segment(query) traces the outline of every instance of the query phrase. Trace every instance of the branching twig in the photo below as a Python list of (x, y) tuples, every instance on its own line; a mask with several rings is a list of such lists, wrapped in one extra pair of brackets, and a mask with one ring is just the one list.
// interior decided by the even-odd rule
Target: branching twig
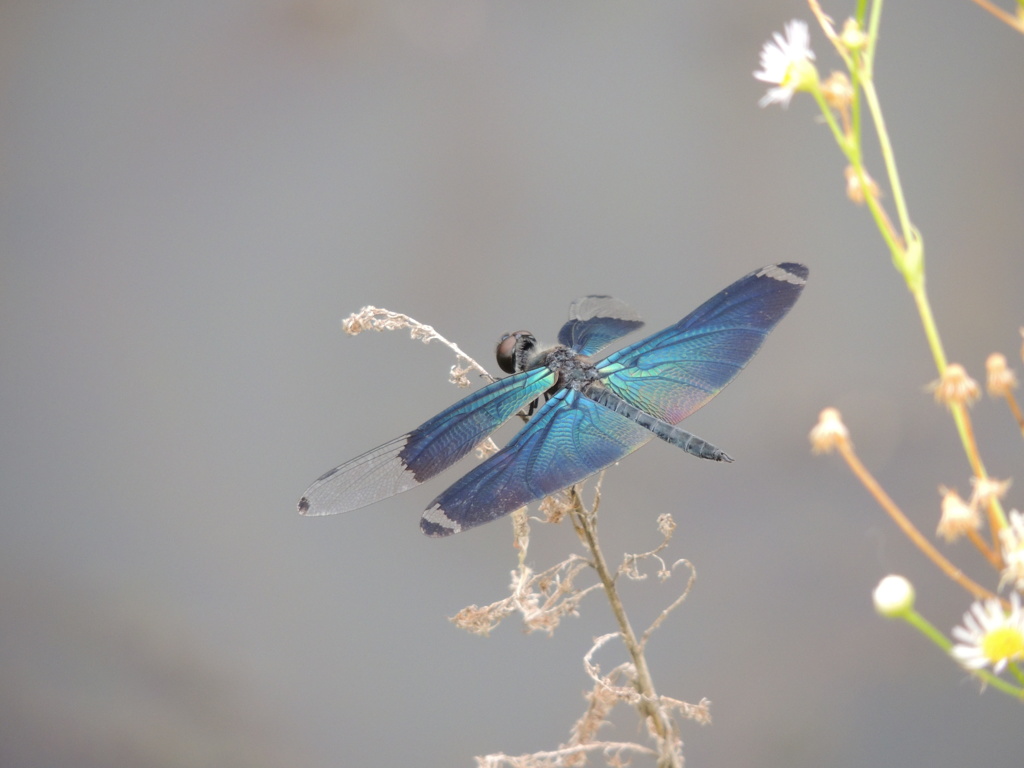
[(690, 571), (690, 575), (682, 592), (673, 602), (662, 611), (643, 633), (640, 639), (641, 646), (645, 646), (647, 641), (653, 632), (662, 624), (669, 614), (685, 601), (691, 590), (696, 578), (696, 572), (694, 566), (688, 560), (680, 559), (673, 564), (672, 569), (681, 564), (686, 566)]
[(657, 705), (658, 698), (645, 656), (643, 646), (636, 637), (622, 604), (615, 582), (615, 578), (608, 567), (598, 542), (596, 512), (600, 501), (597, 497), (591, 510), (586, 509), (578, 492), (574, 487), (572, 494), (575, 506), (573, 518), (575, 525), (591, 555), (591, 563), (600, 578), (610, 606), (618, 624), (621, 638), (632, 660), (635, 671), (634, 684), (640, 696), (637, 706), (644, 718), (649, 724), (659, 744), (658, 768), (681, 768), (683, 762), (674, 723), (662, 708)]
[(614, 766), (625, 766), (629, 763), (621, 758), (624, 754), (630, 753), (655, 756), (655, 750), (631, 742), (593, 742), (588, 744), (564, 747), (556, 750), (539, 752), (518, 756), (509, 756), (501, 753), (478, 757), (476, 761), (479, 768), (499, 768), (504, 765), (513, 768), (552, 768), (571, 765), (582, 765), (587, 753), (602, 752), (608, 760), (608, 764)]

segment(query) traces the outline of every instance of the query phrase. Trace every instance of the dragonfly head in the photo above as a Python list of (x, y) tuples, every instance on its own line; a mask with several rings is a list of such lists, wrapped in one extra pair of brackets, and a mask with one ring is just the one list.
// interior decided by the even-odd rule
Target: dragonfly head
[(536, 338), (527, 331), (517, 331), (503, 336), (496, 347), (496, 357), (499, 367), (505, 372), (511, 374), (527, 370), (527, 362), (532, 355), (537, 346)]

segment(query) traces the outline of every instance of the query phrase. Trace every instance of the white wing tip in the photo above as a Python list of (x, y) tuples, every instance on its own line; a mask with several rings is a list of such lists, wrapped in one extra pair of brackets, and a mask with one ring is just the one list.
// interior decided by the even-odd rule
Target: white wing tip
[(425, 511), (421, 517), (420, 526), (424, 534), (433, 537), (447, 536), (462, 531), (462, 525), (448, 516), (443, 509), (435, 504)]
[(788, 263), (783, 264), (767, 266), (758, 271), (755, 275), (757, 277), (765, 277), (802, 286), (806, 284), (806, 279), (808, 272), (807, 268), (803, 264)]

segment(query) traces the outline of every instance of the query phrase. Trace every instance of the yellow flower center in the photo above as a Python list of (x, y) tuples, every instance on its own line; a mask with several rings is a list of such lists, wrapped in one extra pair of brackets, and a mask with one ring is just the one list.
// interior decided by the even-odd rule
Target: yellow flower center
[(790, 62), (781, 85), (797, 91), (812, 91), (817, 86), (818, 76), (816, 68), (812, 62), (805, 58)]
[(981, 649), (984, 655), (990, 662), (994, 663), (1004, 660), (1012, 660), (1024, 656), (1024, 635), (1018, 627), (1001, 627), (988, 632), (981, 643)]

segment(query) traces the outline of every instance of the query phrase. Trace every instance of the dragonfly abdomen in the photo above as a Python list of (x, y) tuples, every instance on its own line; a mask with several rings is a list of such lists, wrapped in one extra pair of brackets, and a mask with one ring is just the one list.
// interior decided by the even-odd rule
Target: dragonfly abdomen
[(661, 420), (637, 407), (632, 405), (606, 388), (594, 386), (588, 389), (585, 393), (592, 400), (647, 429), (653, 434), (663, 440), (682, 449), (686, 452), (701, 458), (718, 461), (733, 462), (732, 457), (712, 444), (693, 434)]

